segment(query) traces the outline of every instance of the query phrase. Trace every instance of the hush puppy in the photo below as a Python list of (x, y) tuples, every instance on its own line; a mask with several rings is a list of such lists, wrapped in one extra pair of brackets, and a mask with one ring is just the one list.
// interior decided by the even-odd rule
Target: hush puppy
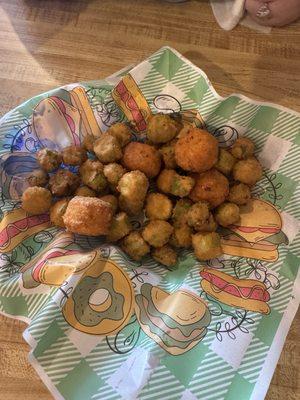
[(138, 170), (144, 173), (148, 178), (152, 178), (158, 175), (160, 171), (161, 165), (161, 161), (160, 154), (154, 147), (147, 144), (142, 143), (138, 142), (131, 142), (125, 147), (123, 156), (122, 163), (127, 170)]
[(155, 219), (168, 220), (171, 216), (172, 212), (172, 208), (173, 208), (171, 200), (166, 196), (160, 193), (151, 193), (147, 196), (146, 201), (146, 203), (145, 210), (147, 218), (151, 219)]
[(229, 192), (229, 183), (227, 178), (217, 170), (213, 169), (211, 170), (200, 174), (195, 178), (196, 182), (194, 187), (189, 196), (194, 202), (203, 201), (207, 201), (212, 208), (216, 207), (224, 202)]
[(113, 216), (113, 212), (112, 207), (109, 203), (94, 197), (86, 197), (76, 196), (69, 201), (67, 208), (63, 217), (63, 221), (68, 231), (78, 234), (93, 236), (105, 235), (108, 234), (111, 224)]
[(186, 135), (178, 139), (175, 145), (175, 156), (176, 162), (183, 170), (194, 172), (203, 172), (211, 169), (218, 159), (218, 140), (208, 132), (198, 128), (194, 128), (189, 130)]
[(45, 213), (50, 210), (52, 199), (51, 192), (47, 189), (41, 187), (33, 186), (34, 187), (29, 187), (23, 192), (21, 200), (23, 209), (30, 214), (35, 215)]

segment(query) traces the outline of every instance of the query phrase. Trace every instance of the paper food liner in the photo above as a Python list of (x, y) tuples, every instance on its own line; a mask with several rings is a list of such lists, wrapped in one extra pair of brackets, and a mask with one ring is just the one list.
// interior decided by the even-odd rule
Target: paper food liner
[[(299, 229), (300, 211), (299, 186), (300, 166), (299, 114), (276, 105), (256, 102), (237, 94), (223, 99), (216, 93), (205, 74), (173, 49), (164, 47), (134, 68), (125, 70), (104, 80), (70, 85), (45, 93), (26, 102), (3, 117), (0, 122), (1, 146), (1, 193), (0, 200), (2, 219), (0, 226), (0, 313), (29, 323), (23, 336), (32, 348), (29, 359), (56, 399), (229, 399), (262, 399), (266, 392), (300, 299), (299, 276), (300, 238)], [(74, 235), (49, 225), (49, 215), (30, 216), (20, 209), (19, 199), (26, 186), (26, 176), (37, 167), (35, 152), (42, 147), (59, 148), (79, 143), (85, 135), (103, 134), (116, 121), (130, 121), (136, 140), (143, 139), (150, 115), (160, 112), (168, 113), (188, 124), (206, 128), (218, 139), (221, 147), (229, 147), (237, 137), (245, 135), (255, 142), (258, 156), (264, 167), (264, 178), (255, 186), (251, 202), (252, 212), (243, 227), (244, 215), (239, 227), (223, 232), (222, 242), (225, 254), (220, 258), (206, 262), (198, 262), (191, 251), (180, 251), (176, 268), (170, 270), (147, 257), (138, 263), (130, 259), (118, 247), (105, 244), (102, 239)], [(142, 228), (144, 220), (137, 218), (133, 222), (136, 229)]]

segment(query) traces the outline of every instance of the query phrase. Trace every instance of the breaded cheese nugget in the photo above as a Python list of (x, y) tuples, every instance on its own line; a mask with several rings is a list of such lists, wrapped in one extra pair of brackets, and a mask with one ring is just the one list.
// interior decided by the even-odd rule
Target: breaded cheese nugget
[(110, 135), (115, 137), (118, 141), (121, 147), (123, 147), (129, 143), (131, 139), (131, 132), (129, 127), (124, 123), (119, 122), (114, 124), (108, 129), (106, 133)]
[(149, 193), (146, 199), (146, 205), (145, 209), (146, 215), (149, 219), (156, 219), (167, 220), (171, 217), (172, 211), (173, 206), (171, 201), (167, 196), (160, 193)]
[(142, 211), (144, 202), (149, 185), (148, 179), (145, 174), (140, 171), (132, 171), (124, 174), (119, 181), (117, 188), (120, 193), (119, 200), (119, 207), (124, 211), (131, 215), (136, 215)]
[(66, 211), (63, 217), (63, 221), (68, 231), (79, 234), (93, 236), (106, 235), (109, 231), (113, 216), (112, 206), (108, 203), (97, 198), (76, 196), (77, 197), (72, 198), (68, 204)]
[(175, 156), (176, 162), (183, 170), (194, 172), (203, 172), (209, 170), (217, 162), (218, 156), (218, 140), (208, 132), (197, 128), (194, 128), (189, 130), (187, 134), (179, 139), (175, 145)]
[(138, 170), (144, 173), (148, 178), (152, 178), (156, 176), (160, 172), (161, 166), (161, 161), (160, 154), (154, 147), (144, 143), (136, 142), (131, 142), (125, 147), (122, 162), (125, 168), (132, 171), (134, 170)]
[(47, 189), (40, 187), (34, 186), (32, 187), (28, 187), (24, 192), (21, 199), (22, 201), (22, 208), (27, 212), (34, 215), (41, 214), (47, 212), (50, 208), (52, 199), (51, 192)]
[(213, 168), (212, 170), (203, 173), (196, 176), (196, 183), (194, 187), (189, 196), (194, 202), (203, 201), (207, 201), (212, 208), (216, 207), (224, 202), (229, 192), (229, 183), (227, 178), (222, 174)]
[(178, 133), (181, 127), (179, 123), (166, 114), (157, 114), (152, 116), (148, 123), (147, 131), (146, 133), (149, 140), (154, 143), (165, 143), (173, 139)]

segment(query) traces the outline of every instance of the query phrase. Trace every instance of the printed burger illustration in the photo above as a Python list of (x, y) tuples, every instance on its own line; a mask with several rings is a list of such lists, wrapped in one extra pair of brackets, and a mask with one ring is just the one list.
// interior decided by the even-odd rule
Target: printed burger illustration
[(101, 131), (95, 117), (84, 88), (78, 86), (69, 91), (62, 89), (58, 92), (56, 96), (51, 96), (44, 99), (37, 105), (33, 111), (33, 115), (32, 119), (34, 131), (42, 146), (52, 148), (60, 147), (63, 148), (72, 144), (77, 145), (81, 144), (79, 139), (88, 135), (99, 136)]
[(281, 217), (278, 211), (274, 206), (267, 202), (259, 199), (251, 199), (248, 204), (240, 207), (240, 221), (238, 225), (233, 225), (227, 228), (221, 228), (220, 231), (222, 235), (222, 248), (224, 253), (230, 255), (257, 259), (270, 262), (276, 261), (279, 258), (278, 249), (279, 244), (288, 244), (288, 240), (286, 236), (282, 231), (282, 222)]
[(191, 292), (180, 290), (171, 294), (168, 293), (163, 290), (148, 283), (143, 283), (140, 294), (136, 295), (136, 305), (135, 309), (138, 321), (145, 334), (151, 338), (166, 351), (173, 355), (179, 355), (188, 351), (200, 342), (206, 334), (208, 325), (210, 324), (211, 316), (208, 308), (205, 302), (198, 296)]
[(219, 270), (216, 270), (212, 268), (205, 268), (199, 273), (202, 279), (200, 283), (203, 290), (210, 296), (221, 302), (230, 306), (241, 308), (250, 311), (266, 314), (270, 314), (270, 308), (266, 301), (270, 301), (270, 296), (264, 283), (251, 279), (238, 279)]

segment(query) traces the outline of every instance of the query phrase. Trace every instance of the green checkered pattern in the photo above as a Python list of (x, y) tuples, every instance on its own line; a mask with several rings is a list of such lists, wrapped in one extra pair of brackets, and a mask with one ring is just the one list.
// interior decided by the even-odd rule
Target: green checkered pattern
[[(268, 316), (234, 309), (211, 300), (201, 293), (199, 271), (199, 263), (190, 251), (184, 251), (180, 254), (178, 267), (170, 272), (147, 257), (142, 265), (131, 261), (120, 251), (112, 248), (109, 257), (123, 267), (132, 280), (138, 294), (141, 282), (150, 282), (170, 292), (183, 288), (191, 290), (200, 295), (206, 300), (213, 315), (211, 324), (205, 338), (191, 350), (179, 356), (173, 356), (164, 351), (141, 330), (134, 315), (128, 325), (116, 336), (105, 338), (83, 334), (71, 328), (64, 319), (61, 312), (63, 297), (61, 289), (40, 286), (35, 289), (23, 290), (18, 269), (51, 242), (55, 236), (55, 229), (48, 229), (45, 234), (28, 238), (10, 253), (0, 255), (0, 312), (11, 317), (27, 320), (29, 324), (24, 336), (32, 348), (30, 359), (55, 397), (58, 393), (67, 400), (115, 400), (123, 398), (186, 400), (236, 400), (260, 399), (265, 395), (257, 390), (262, 382), (269, 382), (275, 365), (267, 365), (266, 359), (274, 353), (279, 356), (281, 349), (273, 346), (275, 336), (285, 337), (290, 323), (288, 316), (298, 308), (300, 297), (299, 288), (300, 234), (298, 228), (300, 217), (300, 117), (295, 113), (278, 106), (254, 102), (236, 94), (225, 99), (217, 95), (205, 74), (175, 51), (169, 48), (163, 48), (131, 70), (131, 74), (138, 84), (153, 112), (160, 112), (155, 99), (160, 95), (169, 95), (176, 99), (183, 109), (198, 109), (205, 121), (208, 130), (213, 133), (219, 129), (233, 128), (240, 134), (245, 134), (255, 142), (258, 154), (268, 145), (270, 138), (279, 141), (287, 152), (275, 171), (265, 170), (265, 176), (254, 191), (260, 197), (275, 204), (284, 214), (294, 227), (289, 246), (279, 246), (280, 258), (273, 264), (229, 257), (216, 261), (216, 267), (223, 268), (224, 272), (244, 278), (251, 274), (267, 275), (272, 285), (270, 305), (272, 311)], [(126, 394), (113, 378), (138, 349), (155, 360), (146, 379), (136, 393)], [(9, 114), (0, 121), (1, 149), (2, 154), (12, 150), (11, 145), (12, 138), (16, 137), (16, 131), (30, 120), (33, 107), (43, 98), (50, 95), (59, 95), (59, 90), (55, 90), (29, 100)], [(112, 80), (84, 83), (96, 116), (103, 104), (111, 101)], [(2, 197), (1, 212), (8, 211), (15, 207), (15, 203)], [(92, 243), (79, 238), (79, 245), (86, 250)]]

